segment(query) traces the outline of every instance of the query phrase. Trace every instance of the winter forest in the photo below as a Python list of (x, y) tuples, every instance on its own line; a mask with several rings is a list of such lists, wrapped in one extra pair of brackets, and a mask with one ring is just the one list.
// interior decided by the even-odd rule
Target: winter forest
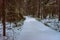
[(60, 0), (0, 0), (0, 40), (60, 40)]

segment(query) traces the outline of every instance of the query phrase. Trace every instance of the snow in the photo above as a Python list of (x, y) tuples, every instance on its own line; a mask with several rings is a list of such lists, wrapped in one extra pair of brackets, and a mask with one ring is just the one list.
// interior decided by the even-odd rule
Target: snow
[[(28, 17), (26, 16), (26, 20), (24, 21), (24, 25), (21, 26), (21, 29), (19, 29), (19, 27), (16, 28), (13, 28), (12, 30), (9, 31), (7, 31), (10, 32), (7, 34), (12, 35), (12, 34), (14, 35), (12, 40), (14, 39), (14, 40), (60, 40), (60, 33), (44, 25), (42, 22), (37, 21), (35, 18)], [(14, 31), (12, 32), (12, 31)], [(18, 29), (19, 29), (19, 30)]]
[(58, 18), (54, 18), (56, 19), (45, 19), (40, 21), (45, 24), (51, 28), (57, 31), (60, 31), (60, 21), (59, 23)]
[(60, 33), (55, 31), (56, 30), (53, 30), (43, 24), (44, 23), (39, 22), (33, 18), (30, 18), (26, 17), (27, 19), (25, 21), (23, 26), (22, 27), (22, 31), (20, 32), (21, 33), (16, 36), (20, 35), (19, 36), (18, 38), (17, 36), (15, 40), (18, 40), (16, 39), (21, 40), (60, 40)]

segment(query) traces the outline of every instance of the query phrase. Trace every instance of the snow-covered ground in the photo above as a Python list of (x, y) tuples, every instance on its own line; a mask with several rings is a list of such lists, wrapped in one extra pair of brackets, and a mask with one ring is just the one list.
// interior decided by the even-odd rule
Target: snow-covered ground
[(8, 30), (8, 35), (13, 35), (11, 34), (15, 35), (11, 38), (14, 38), (11, 40), (60, 40), (60, 32), (58, 32), (46, 26), (41, 22), (37, 21), (35, 18), (27, 17), (26, 18), (25, 22), (24, 20), (24, 25), (21, 26), (21, 30), (20, 28), (19, 30), (20, 27), (16, 28), (13, 28), (11, 33), (11, 29), (9, 32)]
[(54, 18), (56, 19), (45, 19), (40, 21), (45, 24), (47, 26), (48, 26), (53, 29), (57, 31), (60, 31), (60, 21), (59, 23), (58, 18)]

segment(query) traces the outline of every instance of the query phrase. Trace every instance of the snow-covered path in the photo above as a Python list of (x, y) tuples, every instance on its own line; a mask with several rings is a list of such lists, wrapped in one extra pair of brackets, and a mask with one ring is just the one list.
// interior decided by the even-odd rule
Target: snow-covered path
[(15, 40), (60, 40), (60, 33), (53, 30), (43, 24), (44, 23), (39, 22), (33, 18), (31, 18), (27, 17), (25, 21), (23, 27), (22, 25), (22, 30), (19, 35), (18, 33)]
[[(12, 32), (12, 30), (8, 31), (8, 35), (12, 36), (11, 35), (13, 36), (12, 34), (14, 34), (14, 37), (7, 40), (13, 40), (14, 39), (14, 40), (60, 40), (60, 32), (57, 32), (57, 31), (50, 29), (49, 27), (46, 26), (42, 23), (36, 20), (35, 18), (31, 18), (31, 17), (26, 17), (26, 20), (24, 21), (24, 25), (23, 26), (21, 26), (22, 27), (22, 30), (21, 29), (19, 29), (20, 27), (19, 28), (13, 28), (14, 32)], [(3, 40), (4, 38), (3, 37), (0, 37), (0, 40)], [(18, 31), (17, 29), (19, 29)], [(1, 33), (1, 32), (0, 33)]]

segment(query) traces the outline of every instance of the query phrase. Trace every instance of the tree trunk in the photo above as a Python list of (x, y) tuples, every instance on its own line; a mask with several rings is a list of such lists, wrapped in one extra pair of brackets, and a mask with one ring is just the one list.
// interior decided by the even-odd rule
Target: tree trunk
[(60, 20), (60, 12), (59, 14), (59, 22)]
[[(59, 21), (60, 21), (60, 3), (59, 3)], [(59, 1), (60, 2), (60, 1)]]
[(59, 18), (59, 22), (60, 20), (60, 0), (56, 0), (58, 7), (58, 11), (59, 15), (58, 13)]
[(39, 6), (37, 7), (39, 8), (38, 11), (38, 18), (40, 18), (40, 0), (38, 2)]
[[(59, 21), (60, 21), (60, 3), (59, 3)], [(60, 1), (59, 1), (60, 2)]]
[(2, 9), (2, 18), (3, 30), (3, 36), (6, 36), (6, 32), (5, 28), (6, 30), (5, 19), (5, 0), (3, 0)]

